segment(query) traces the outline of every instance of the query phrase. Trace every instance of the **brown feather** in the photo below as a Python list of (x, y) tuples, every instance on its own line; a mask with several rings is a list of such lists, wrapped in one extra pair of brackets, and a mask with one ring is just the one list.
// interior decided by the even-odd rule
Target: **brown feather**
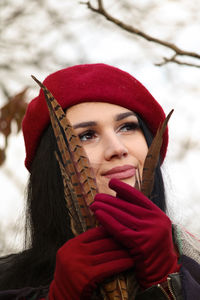
[(64, 187), (64, 194), (66, 201), (68, 211), (70, 216), (71, 228), (74, 235), (76, 236), (80, 234), (86, 230), (86, 226), (83, 219), (78, 206), (78, 202), (76, 198), (77, 197), (71, 182), (70, 178), (63, 165), (57, 153), (55, 153), (57, 160), (59, 164), (62, 176)]
[(89, 228), (91, 224), (87, 224), (90, 218), (84, 219), (83, 215), (84, 216), (88, 214), (88, 207), (82, 201), (82, 190), (73, 164), (71, 158), (70, 153), (68, 149), (60, 128), (57, 123), (57, 120), (52, 112), (50, 112), (50, 116), (57, 143), (62, 158), (62, 162), (58, 154), (55, 155), (58, 161), (63, 179), (65, 198), (67, 203), (67, 207), (70, 213), (72, 219), (71, 222), (73, 226), (73, 234), (77, 235), (87, 230), (88, 226)]
[[(70, 209), (73, 220), (71, 220), (73, 227), (74, 234), (77, 235), (85, 231), (93, 226), (94, 219), (91, 215), (91, 213), (83, 197), (82, 192), (81, 186), (79, 182), (79, 178), (77, 175), (76, 170), (72, 161), (71, 155), (64, 138), (61, 129), (56, 122), (58, 122), (54, 115), (51, 111), (50, 115), (57, 142), (61, 154), (63, 165), (57, 154), (57, 157), (63, 178), (63, 182), (68, 190), (68, 195), (70, 191), (70, 197), (66, 199), (68, 205), (68, 209)], [(81, 223), (81, 227), (78, 228), (74, 225), (77, 224)]]
[(124, 275), (123, 274), (119, 274), (119, 275), (114, 276), (110, 279), (107, 279), (103, 285), (103, 289), (102, 293), (104, 296), (104, 300), (128, 300), (128, 296), (126, 279)]
[(154, 177), (155, 169), (158, 163), (160, 154), (160, 150), (162, 145), (163, 139), (163, 135), (167, 126), (167, 124), (173, 112), (173, 110), (171, 110), (171, 111), (166, 118), (162, 124), (158, 129), (156, 134), (150, 147), (149, 148), (144, 164), (141, 186), (141, 192), (150, 199), (154, 183)]
[[(63, 136), (54, 114), (50, 111), (50, 116), (52, 124), (58, 147), (61, 154), (62, 162), (57, 152), (55, 150), (55, 155), (60, 167), (61, 172), (63, 180), (64, 188), (64, 193), (68, 210), (70, 214), (71, 218), (72, 232), (73, 230), (74, 235), (78, 235), (87, 229), (87, 225), (83, 217), (84, 214), (87, 213), (88, 208), (82, 207), (81, 209), (79, 206), (79, 202), (78, 197), (82, 197), (81, 192), (81, 188), (76, 175), (76, 172), (72, 163), (71, 160), (70, 154), (68, 150)], [(73, 182), (78, 182), (76, 185), (76, 191), (75, 193)], [(86, 213), (81, 210), (86, 210)]]
[[(44, 85), (33, 76), (33, 78), (39, 85), (43, 89), (49, 110), (51, 120), (56, 138), (60, 153), (67, 173), (69, 172), (69, 177), (71, 181), (73, 187), (77, 196), (77, 200), (79, 204), (75, 207), (79, 207), (80, 212), (78, 212), (79, 217), (81, 215), (85, 223), (84, 227), (84, 231), (90, 228), (95, 226), (95, 221), (88, 206), (93, 200), (93, 198), (97, 190), (95, 180), (92, 173), (89, 163), (83, 148), (80, 144), (79, 138), (77, 136), (78, 141), (78, 145), (72, 145), (72, 140), (71, 136), (75, 137), (76, 135), (72, 127), (69, 123), (65, 116), (65, 114), (60, 106), (53, 96)], [(81, 158), (77, 158), (77, 155), (73, 155), (72, 152), (73, 150), (77, 154), (76, 147), (81, 148), (79, 151)], [(91, 185), (91, 190), (89, 184), (86, 185), (87, 181), (89, 181)], [(76, 157), (76, 161), (74, 161), (74, 157)], [(85, 165), (82, 165), (84, 161)], [(82, 184), (83, 181), (86, 184)], [(87, 185), (87, 191), (85, 188)], [(82, 219), (81, 222), (83, 224)]]

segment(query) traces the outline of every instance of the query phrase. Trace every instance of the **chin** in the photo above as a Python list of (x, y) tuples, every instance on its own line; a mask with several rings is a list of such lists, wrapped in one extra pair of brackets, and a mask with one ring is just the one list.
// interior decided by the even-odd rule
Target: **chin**
[[(107, 180), (106, 184), (105, 182), (100, 184), (96, 184), (98, 185), (98, 192), (101, 193), (110, 194), (108, 195), (116, 196), (116, 192), (109, 188), (108, 184), (109, 182), (109, 180)], [(121, 181), (133, 187), (135, 186), (135, 181), (136, 183), (135, 177), (130, 177), (132, 178), (128, 178), (120, 180)]]
[(130, 178), (129, 178), (121, 180), (123, 182), (133, 187), (134, 187), (136, 182), (135, 177), (134, 178), (132, 177)]

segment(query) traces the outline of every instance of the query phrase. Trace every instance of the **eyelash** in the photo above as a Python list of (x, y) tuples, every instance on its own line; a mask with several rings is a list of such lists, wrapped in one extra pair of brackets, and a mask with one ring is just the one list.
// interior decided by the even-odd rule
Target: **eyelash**
[[(88, 130), (84, 132), (80, 134), (79, 133), (79, 137), (82, 142), (84, 142), (93, 138), (96, 132), (93, 130)], [(84, 138), (86, 135), (90, 135), (90, 138), (86, 138), (84, 141)]]
[[(119, 127), (118, 132), (120, 132), (120, 131), (124, 132), (123, 128), (124, 129), (127, 129), (125, 132), (138, 130), (140, 128), (138, 123), (136, 122), (129, 122), (127, 123), (126, 123)], [(83, 132), (84, 133), (79, 134), (79, 137), (82, 142), (85, 142), (94, 138), (95, 138), (96, 131), (94, 130), (90, 129)], [(89, 138), (86, 138), (86, 136), (89, 136)], [(127, 128), (128, 126), (128, 129)]]
[(137, 130), (141, 127), (139, 127), (139, 123), (135, 122), (128, 122), (124, 124), (118, 129), (121, 130), (124, 128), (128, 127), (130, 128), (126, 131)]

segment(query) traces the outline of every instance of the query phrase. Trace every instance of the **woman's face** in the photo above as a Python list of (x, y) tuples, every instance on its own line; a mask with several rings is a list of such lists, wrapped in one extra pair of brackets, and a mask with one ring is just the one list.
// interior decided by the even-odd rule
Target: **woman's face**
[(115, 192), (108, 187), (108, 183), (111, 178), (116, 178), (134, 187), (139, 171), (141, 177), (145, 158), (148, 150), (148, 149), (145, 139), (138, 123), (136, 115), (131, 111), (120, 106), (101, 102), (86, 102), (72, 106), (72, 107), (67, 110), (67, 116), (80, 139), (88, 157), (94, 172), (96, 179), (99, 192), (115, 195)]

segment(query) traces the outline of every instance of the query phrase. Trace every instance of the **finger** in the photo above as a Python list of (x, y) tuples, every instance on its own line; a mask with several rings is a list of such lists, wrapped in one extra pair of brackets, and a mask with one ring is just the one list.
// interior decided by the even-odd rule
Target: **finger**
[(95, 214), (96, 217), (99, 221), (105, 228), (114, 238), (115, 240), (119, 242), (127, 248), (129, 249), (133, 247), (135, 236), (137, 236), (138, 235), (136, 231), (132, 230), (131, 230), (117, 221), (117, 220), (104, 211), (98, 210)]
[(122, 245), (120, 250), (113, 250), (105, 252), (99, 253), (101, 254), (96, 254), (91, 257), (90, 256), (90, 261), (92, 265), (104, 264), (105, 263), (110, 262), (114, 262), (125, 259), (130, 259), (131, 257), (127, 250), (126, 249), (122, 249)]
[(100, 240), (102, 240), (108, 237), (109, 237), (108, 232), (101, 226), (100, 226), (90, 229), (76, 237), (75, 239), (79, 239), (81, 242), (85, 243), (89, 243), (94, 242)]
[(95, 211), (100, 205), (104, 203), (112, 207), (118, 208), (118, 209), (127, 213), (130, 215), (146, 218), (151, 212), (147, 209), (143, 207), (128, 202), (122, 199), (117, 198), (110, 195), (104, 194), (97, 194), (93, 203), (90, 205), (90, 209), (93, 211)]
[[(94, 213), (96, 217), (96, 213), (100, 210), (105, 212), (110, 216), (111, 216), (117, 220), (118, 222), (124, 226), (134, 230), (139, 230), (140, 227), (144, 227), (145, 214), (146, 213), (142, 214), (136, 210), (135, 212), (129, 212), (125, 211), (119, 207), (114, 207), (107, 203), (102, 202), (98, 201), (95, 201), (92, 206), (91, 209)], [(108, 224), (109, 222), (109, 217), (108, 219)]]
[(134, 267), (134, 261), (130, 256), (129, 258), (125, 258), (116, 260), (114, 261), (110, 261), (100, 265), (95, 266), (96, 274), (101, 274), (101, 280), (100, 282), (109, 277), (115, 274), (117, 274)]
[(111, 251), (115, 251), (122, 250), (122, 245), (111, 237), (109, 238), (107, 238), (92, 242), (84, 244), (85, 245), (88, 247), (88, 252), (93, 255), (93, 254), (96, 255), (104, 253), (108, 253)]
[(109, 183), (109, 187), (114, 190), (117, 194), (117, 198), (118, 197), (136, 205), (149, 209), (158, 209), (158, 207), (149, 199), (145, 196), (138, 190), (131, 186), (115, 178), (112, 178)]

